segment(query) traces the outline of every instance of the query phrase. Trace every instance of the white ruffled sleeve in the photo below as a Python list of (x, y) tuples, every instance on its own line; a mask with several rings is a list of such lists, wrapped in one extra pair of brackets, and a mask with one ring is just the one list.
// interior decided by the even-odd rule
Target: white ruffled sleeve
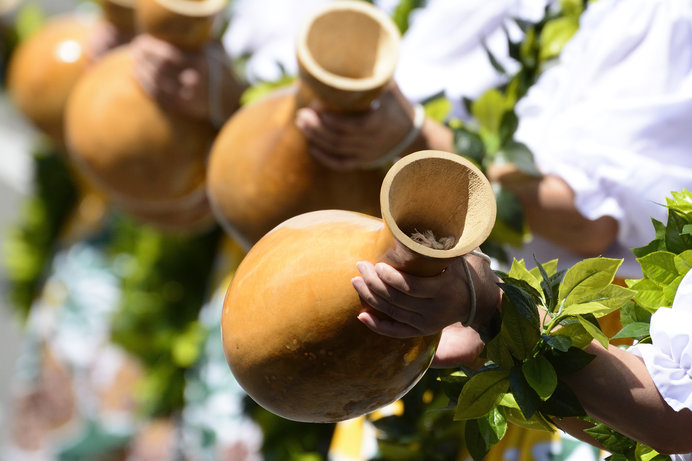
[(545, 72), (516, 107), (520, 122), (516, 137), (531, 149), (541, 171), (562, 177), (574, 190), (578, 209), (587, 218), (596, 219), (602, 216), (612, 216), (619, 221), (618, 242), (627, 249), (643, 245), (655, 238), (651, 217), (666, 222), (666, 208), (660, 205), (671, 191), (692, 187), (692, 131), (690, 121), (692, 110), (692, 5), (690, 1), (668, 0), (600, 0), (590, 4), (582, 17), (579, 30), (562, 51), (559, 63)]
[(661, 308), (652, 315), (650, 330), (653, 344), (640, 344), (630, 347), (629, 351), (643, 359), (650, 374), (658, 390), (667, 403), (676, 411), (686, 408), (692, 409), (692, 270), (690, 270), (679, 285), (672, 308)]

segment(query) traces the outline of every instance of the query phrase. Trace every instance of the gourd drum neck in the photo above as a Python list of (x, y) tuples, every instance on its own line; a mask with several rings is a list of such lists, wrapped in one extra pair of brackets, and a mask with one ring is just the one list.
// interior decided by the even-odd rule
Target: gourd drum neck
[(226, 4), (226, 0), (137, 0), (137, 20), (140, 31), (149, 34), (166, 41), (182, 49), (189, 50), (200, 50), (211, 40), (214, 23), (217, 15)]
[(392, 21), (381, 11), (363, 2), (336, 2), (318, 10), (308, 18), (297, 38), (296, 50), (300, 80), (299, 105), (304, 106), (314, 99), (318, 99), (325, 109), (338, 112), (354, 112), (365, 111), (391, 81), (398, 60), (400, 33)]

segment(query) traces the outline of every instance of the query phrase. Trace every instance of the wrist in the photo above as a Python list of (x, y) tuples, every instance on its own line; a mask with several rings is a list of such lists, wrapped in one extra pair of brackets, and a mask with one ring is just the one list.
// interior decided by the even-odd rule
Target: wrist
[(498, 328), (500, 319), (499, 315), (502, 296), (502, 292), (497, 284), (499, 279), (490, 269), (491, 261), (489, 257), (476, 249), (463, 257), (469, 269), (467, 275), (469, 294), (469, 306), (468, 313), (462, 324), (475, 330), (486, 340), (488, 335), (493, 336)]
[(419, 136), (426, 118), (425, 115), (425, 111), (422, 105), (416, 104), (413, 109), (414, 109), (412, 124), (411, 128), (407, 135), (395, 146), (392, 148), (385, 154), (372, 162), (362, 165), (362, 168), (368, 169), (379, 168), (395, 161), (406, 153), (411, 152), (410, 145), (411, 147)]

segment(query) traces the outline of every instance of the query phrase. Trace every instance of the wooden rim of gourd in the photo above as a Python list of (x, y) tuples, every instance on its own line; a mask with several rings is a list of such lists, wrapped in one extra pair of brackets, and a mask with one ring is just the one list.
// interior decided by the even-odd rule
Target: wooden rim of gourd
[[(332, 87), (347, 91), (361, 91), (384, 86), (392, 77), (397, 65), (401, 35), (391, 18), (378, 8), (366, 2), (355, 0), (338, 0), (316, 9), (305, 21), (299, 31), (296, 50), (299, 61), (310, 75)], [(330, 15), (338, 14), (344, 12), (356, 13), (361, 16), (364, 23), (377, 24), (381, 33), (377, 48), (377, 61), (372, 70), (372, 74), (366, 77), (351, 78), (331, 72), (318, 62), (313, 53), (311, 43), (320, 43), (319, 30), (315, 27), (322, 20)], [(342, 37), (350, 42), (361, 39), (356, 36)]]
[[(492, 187), (483, 173), (473, 164), (462, 156), (443, 151), (425, 150), (408, 155), (394, 164), (383, 180), (380, 196), (381, 213), (384, 221), (396, 239), (412, 251), (433, 258), (452, 258), (469, 253), (485, 241), (492, 230), (496, 217), (496, 203)], [(413, 230), (421, 231), (430, 230), (440, 237), (455, 237), (455, 245), (449, 249), (434, 249), (413, 240), (410, 235)], [(420, 225), (423, 229), (413, 229)]]
[(196, 17), (212, 16), (222, 10), (227, 4), (228, 0), (156, 0), (160, 5), (169, 10), (185, 16)]

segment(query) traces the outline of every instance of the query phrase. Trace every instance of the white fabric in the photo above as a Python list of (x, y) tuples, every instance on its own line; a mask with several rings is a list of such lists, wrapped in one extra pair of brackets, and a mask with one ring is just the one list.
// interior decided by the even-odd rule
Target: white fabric
[[(692, 269), (686, 275), (680, 284), (675, 297), (672, 308), (662, 307), (652, 315), (650, 329), (652, 344), (639, 344), (631, 347), (627, 350), (642, 358), (657, 388), (664, 399), (674, 410), (679, 411), (684, 408), (692, 409)], [(692, 461), (692, 453), (684, 455), (675, 455), (672, 461)]]
[(424, 8), (414, 11), (409, 21), (409, 28), (402, 40), (400, 56), (395, 78), (404, 94), (410, 99), (418, 102), (443, 91), (453, 105), (452, 117), (468, 118), (462, 102), (464, 97), (475, 99), (487, 89), (504, 83), (507, 78), (494, 69), (485, 50), (484, 44), (510, 75), (518, 71), (518, 63), (509, 57), (507, 33), (517, 42), (523, 35), (513, 18), (536, 22), (543, 17), (546, 1), (506, 0), (429, 0)]
[[(428, 0), (425, 7), (413, 11), (409, 21), (409, 29), (402, 39), (398, 64), (395, 77), (405, 95), (411, 100), (417, 102), (442, 92), (453, 102), (453, 116), (467, 118), (462, 102), (463, 97), (475, 98), (488, 88), (502, 83), (507, 79), (493, 68), (483, 47), (484, 43), (509, 73), (517, 71), (517, 64), (508, 55), (507, 32), (516, 40), (521, 39), (522, 33), (512, 18), (534, 21), (541, 19), (548, 0), (436, 0)], [(332, 0), (303, 0), (292, 2), (285, 0), (235, 0), (228, 29), (224, 37), (224, 45), (232, 57), (250, 55), (246, 70), (248, 80), (252, 82), (277, 80), (281, 75), (282, 69), (291, 76), (298, 72), (295, 57), (295, 37), (306, 16), (315, 8)], [(374, 3), (385, 12), (391, 13), (398, 2), (393, 0), (379, 0)]]
[[(520, 123), (516, 138), (531, 147), (541, 171), (563, 177), (575, 191), (577, 207), (583, 215), (591, 219), (613, 216), (619, 223), (618, 240), (606, 255), (625, 259), (619, 275), (626, 277), (640, 277), (640, 269), (629, 249), (646, 244), (655, 237), (650, 217), (666, 222), (666, 208), (661, 205), (672, 190), (692, 187), (692, 128), (692, 3), (688, 0), (601, 0), (591, 4), (583, 15), (579, 30), (562, 52), (559, 63), (545, 72), (517, 107)], [(553, 245), (539, 238), (514, 255), (533, 262), (532, 252), (542, 261), (559, 256), (563, 266), (568, 267), (583, 258), (558, 249)]]

